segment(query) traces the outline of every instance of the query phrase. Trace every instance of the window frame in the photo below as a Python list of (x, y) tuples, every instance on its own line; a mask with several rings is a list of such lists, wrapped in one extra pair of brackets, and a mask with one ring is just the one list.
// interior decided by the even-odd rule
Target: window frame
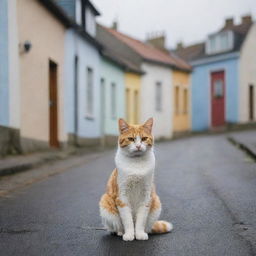
[(89, 119), (94, 119), (94, 72), (92, 68), (91, 67), (87, 67), (86, 70), (86, 97), (85, 108), (86, 118)]

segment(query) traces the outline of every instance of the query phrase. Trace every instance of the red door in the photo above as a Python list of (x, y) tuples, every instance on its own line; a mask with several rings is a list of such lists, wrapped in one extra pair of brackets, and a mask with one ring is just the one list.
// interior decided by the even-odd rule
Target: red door
[(225, 82), (224, 75), (225, 77), (224, 71), (218, 71), (220, 72), (215, 72), (211, 73), (211, 113), (212, 127), (223, 126), (225, 123)]

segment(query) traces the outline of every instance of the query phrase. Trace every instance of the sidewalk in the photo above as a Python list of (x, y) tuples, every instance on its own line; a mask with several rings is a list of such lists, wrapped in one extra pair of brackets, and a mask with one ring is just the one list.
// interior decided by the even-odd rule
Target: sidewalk
[(0, 177), (17, 173), (21, 172), (38, 167), (44, 164), (50, 163), (59, 160), (63, 160), (69, 157), (77, 155), (83, 155), (100, 152), (99, 148), (90, 147), (84, 148), (70, 147), (64, 150), (52, 150), (41, 152), (32, 153), (23, 155), (8, 156), (0, 159)]
[(239, 132), (230, 133), (230, 135), (228, 136), (231, 142), (237, 145), (242, 149), (252, 156), (255, 160), (256, 158), (256, 128), (255, 130)]

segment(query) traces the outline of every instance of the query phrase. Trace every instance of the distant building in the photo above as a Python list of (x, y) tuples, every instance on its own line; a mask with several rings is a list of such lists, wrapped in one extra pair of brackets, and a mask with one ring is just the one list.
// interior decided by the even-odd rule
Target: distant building
[[(173, 113), (174, 109), (173, 102), (173, 75), (172, 71), (175, 69), (190, 72), (190, 66), (184, 61), (176, 57), (154, 47), (148, 43), (144, 43), (131, 37), (119, 32), (114, 27), (113, 29), (102, 27), (107, 35), (106, 37), (113, 46), (113, 51), (128, 63), (130, 67), (134, 67), (137, 71), (141, 71), (143, 75), (139, 77), (140, 73), (126, 74), (126, 82), (131, 84), (128, 86), (126, 84), (126, 109), (128, 120), (143, 122), (150, 117), (154, 117), (154, 132), (156, 139), (165, 138), (170, 138), (173, 134)], [(137, 88), (131, 95), (131, 88)], [(137, 106), (131, 111), (132, 106)], [(136, 86), (132, 85), (135, 80)]]
[(208, 36), (205, 42), (190, 46), (184, 47), (180, 44), (175, 51), (176, 54), (186, 60), (193, 66), (191, 99), (192, 109), (192, 130), (199, 131), (224, 125), (228, 123), (242, 123), (255, 121), (256, 117), (256, 87), (256, 25), (252, 20), (251, 16), (245, 16), (240, 24), (234, 24), (233, 19), (227, 19), (223, 27), (218, 31)]
[[(189, 131), (191, 127), (191, 106), (190, 102), (191, 86), (191, 70), (182, 68), (172, 68), (173, 101), (173, 114), (172, 112), (173, 117), (172, 122), (173, 120), (173, 133), (183, 133)], [(161, 50), (175, 57), (176, 61), (180, 63), (184, 62), (177, 56), (173, 53), (171, 53), (166, 49), (165, 42), (165, 37), (164, 33), (159, 35), (154, 35), (149, 38), (147, 42)]]
[[(112, 36), (102, 26), (98, 25), (97, 28), (97, 38), (102, 45), (103, 45), (101, 67), (101, 93), (102, 97), (101, 102), (101, 112), (102, 128), (105, 139), (105, 144), (116, 144), (116, 139), (119, 133), (118, 128), (118, 118), (126, 118), (129, 123), (139, 123), (139, 103), (140, 79), (142, 72), (139, 67), (133, 65), (125, 58), (116, 53), (115, 46), (112, 41)], [(129, 115), (125, 112), (129, 112)]]

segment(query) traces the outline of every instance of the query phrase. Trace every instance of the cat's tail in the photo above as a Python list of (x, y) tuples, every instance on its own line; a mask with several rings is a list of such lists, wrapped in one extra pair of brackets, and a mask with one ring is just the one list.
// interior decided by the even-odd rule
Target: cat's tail
[(173, 230), (173, 226), (172, 223), (166, 221), (160, 220), (156, 221), (153, 225), (152, 229), (152, 233), (165, 233), (169, 232)]

